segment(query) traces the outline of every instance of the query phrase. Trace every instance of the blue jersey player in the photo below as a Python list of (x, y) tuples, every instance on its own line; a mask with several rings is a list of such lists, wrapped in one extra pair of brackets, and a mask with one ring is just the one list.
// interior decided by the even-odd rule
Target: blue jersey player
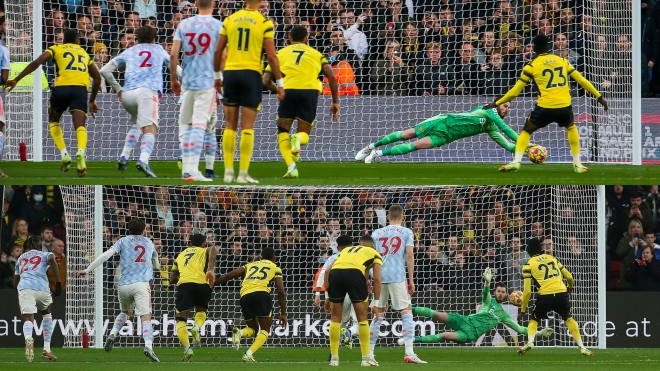
[(25, 251), (17, 260), (14, 279), (14, 285), (17, 289), (19, 294), (19, 304), (24, 323), (23, 329), (26, 345), (25, 355), (28, 362), (32, 362), (34, 358), (34, 340), (32, 336), (34, 316), (38, 309), (43, 315), (42, 329), (44, 338), (44, 346), (42, 358), (53, 361), (57, 359), (51, 351), (50, 346), (53, 328), (53, 321), (50, 309), (52, 302), (52, 298), (46, 271), (52, 268), (56, 282), (54, 295), (59, 296), (62, 289), (59, 271), (53, 252), (41, 252), (41, 239), (33, 238), (25, 242)]
[(408, 228), (402, 226), (403, 218), (403, 208), (398, 205), (394, 205), (389, 208), (387, 217), (389, 221), (389, 225), (383, 228), (378, 229), (371, 234), (376, 249), (381, 255), (383, 259), (382, 272), (382, 287), (378, 317), (373, 318), (370, 327), (370, 342), (369, 357), (375, 363), (374, 351), (383, 318), (383, 314), (389, 298), (392, 303), (392, 309), (400, 312), (402, 320), (402, 333), (405, 344), (405, 353), (404, 362), (409, 363), (426, 363), (413, 352), (414, 326), (410, 297), (415, 291), (413, 279), (414, 273), (414, 241), (413, 232)]
[(77, 275), (84, 275), (92, 272), (97, 267), (101, 265), (116, 253), (120, 255), (121, 274), (118, 285), (118, 290), (121, 312), (116, 318), (110, 335), (106, 341), (104, 349), (109, 353), (118, 338), (118, 333), (135, 307), (135, 316), (141, 317), (143, 333), (145, 343), (144, 354), (154, 362), (160, 362), (153, 349), (153, 329), (151, 321), (152, 308), (151, 301), (151, 290), (150, 286), (153, 281), (153, 270), (160, 270), (160, 266), (157, 253), (151, 240), (143, 235), (146, 224), (142, 219), (132, 219), (128, 224), (129, 235), (120, 239), (104, 253), (95, 259), (85, 270), (72, 272)]

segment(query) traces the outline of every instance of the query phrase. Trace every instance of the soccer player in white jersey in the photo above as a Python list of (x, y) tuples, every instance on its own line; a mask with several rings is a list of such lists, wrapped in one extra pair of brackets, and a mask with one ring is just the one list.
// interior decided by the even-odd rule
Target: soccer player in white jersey
[(142, 219), (131, 219), (128, 224), (129, 234), (118, 241), (104, 253), (98, 257), (84, 270), (74, 271), (73, 274), (81, 276), (89, 273), (116, 254), (120, 254), (121, 273), (118, 285), (118, 290), (121, 312), (116, 318), (110, 335), (106, 340), (104, 348), (107, 352), (111, 351), (118, 338), (119, 332), (135, 308), (135, 315), (141, 317), (143, 336), (145, 343), (144, 354), (154, 362), (160, 362), (153, 349), (153, 327), (151, 321), (152, 308), (151, 297), (151, 285), (153, 281), (153, 270), (160, 271), (160, 265), (156, 251), (151, 240), (143, 235), (146, 224)]
[[(118, 171), (125, 171), (132, 151), (141, 135), (143, 135), (140, 145), (140, 157), (135, 167), (144, 173), (147, 177), (156, 178), (156, 174), (150, 169), (149, 161), (155, 142), (155, 135), (158, 127), (159, 109), (158, 101), (162, 95), (163, 83), (163, 66), (170, 66), (170, 57), (160, 44), (156, 44), (157, 29), (147, 26), (143, 26), (137, 30), (137, 36), (138, 44), (126, 50), (113, 59), (101, 69), (100, 73), (117, 94), (127, 112), (133, 125), (126, 135), (125, 143), (117, 164)], [(112, 71), (125, 66), (125, 78), (124, 87), (120, 86), (114, 76)]]
[[(4, 46), (0, 45), (0, 85), (4, 85), (4, 84), (9, 78), (10, 63), (9, 50)], [(4, 106), (4, 96), (0, 94), (0, 158), (1, 160), (4, 147), (4, 127), (6, 122), (6, 118)], [(0, 172), (0, 178), (7, 177), (1, 170)]]
[[(215, 133), (215, 128), (217, 121), (217, 106), (220, 104), (222, 97), (218, 92), (216, 95), (216, 107), (212, 110), (212, 114), (209, 123), (207, 124), (206, 133), (204, 137), (204, 142), (205, 170), (205, 177), (212, 179), (220, 177), (214, 172), (215, 155), (216, 156), (218, 145)], [(184, 131), (179, 130), (179, 149), (180, 155), (178, 163), (178, 166), (181, 171), (182, 168), (183, 142)], [(178, 103), (180, 106), (182, 102), (182, 97), (180, 97)]]
[(413, 351), (414, 333), (414, 326), (410, 296), (414, 293), (415, 289), (413, 278), (414, 274), (414, 241), (413, 232), (408, 228), (402, 226), (403, 218), (403, 208), (398, 205), (394, 205), (389, 208), (387, 217), (390, 224), (373, 232), (372, 237), (376, 250), (380, 253), (383, 259), (382, 272), (382, 288), (379, 303), (379, 314), (377, 318), (373, 318), (370, 327), (370, 343), (369, 358), (375, 363), (374, 350), (379, 334), (384, 312), (389, 297), (392, 309), (400, 312), (402, 320), (402, 336), (405, 346), (404, 362), (409, 363), (427, 363), (419, 358)]
[(54, 361), (58, 358), (51, 352), (50, 345), (53, 328), (53, 321), (50, 309), (52, 299), (47, 272), (50, 266), (53, 271), (56, 282), (54, 296), (60, 296), (62, 289), (57, 262), (53, 252), (41, 252), (41, 239), (33, 238), (25, 242), (24, 247), (25, 251), (17, 260), (14, 279), (14, 285), (19, 293), (19, 305), (23, 319), (23, 332), (26, 344), (25, 355), (28, 362), (32, 362), (34, 358), (34, 340), (32, 336), (34, 316), (38, 309), (43, 314), (42, 328), (44, 339), (43, 359)]
[(212, 111), (216, 109), (216, 92), (214, 86), (214, 55), (222, 24), (212, 16), (214, 0), (197, 0), (198, 15), (184, 20), (179, 25), (175, 33), (171, 53), (170, 70), (174, 71), (178, 64), (179, 51), (183, 51), (183, 66), (181, 83), (175, 73), (171, 73), (171, 88), (176, 95), (183, 94), (179, 118), (180, 130), (184, 132), (182, 142), (182, 180), (191, 181), (209, 181), (213, 180), (202, 175), (198, 168), (206, 131), (212, 115)]

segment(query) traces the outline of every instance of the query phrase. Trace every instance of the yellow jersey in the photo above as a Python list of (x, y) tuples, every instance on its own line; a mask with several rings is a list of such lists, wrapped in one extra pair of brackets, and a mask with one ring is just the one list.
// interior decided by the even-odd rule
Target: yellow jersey
[(206, 277), (206, 272), (208, 268), (208, 251), (206, 248), (196, 247), (189, 247), (180, 253), (175, 260), (172, 269), (173, 272), (179, 272), (179, 279), (176, 286), (185, 283), (207, 284)]
[(537, 292), (541, 295), (560, 293), (567, 292), (567, 288), (563, 281), (563, 277), (566, 277), (569, 289), (573, 287), (574, 281), (572, 276), (557, 259), (550, 255), (546, 254), (542, 254), (533, 257), (528, 260), (522, 268), (523, 280), (531, 279), (536, 282), (538, 288)]
[(348, 247), (344, 248), (336, 259), (332, 267), (332, 270), (339, 269), (358, 269), (364, 274), (367, 270), (372, 268), (376, 264), (382, 265), (382, 259), (380, 254), (373, 248), (367, 246), (357, 245), (359, 246)]
[(245, 275), (242, 282), (240, 293), (241, 297), (250, 293), (262, 291), (269, 293), (271, 292), (271, 283), (276, 279), (282, 279), (282, 270), (272, 261), (263, 259), (244, 265)]
[(85, 50), (78, 44), (58, 44), (50, 47), (46, 50), (51, 56), (50, 60), (54, 62), (56, 70), (56, 77), (54, 86), (82, 86), (88, 89), (90, 84), (90, 76), (88, 71), (88, 67), (93, 64), (93, 60)]
[(224, 71), (235, 70), (252, 70), (263, 73), (263, 39), (274, 38), (274, 26), (272, 22), (256, 10), (248, 9), (242, 9), (225, 18), (220, 34), (226, 36), (228, 40), (227, 45), (227, 54)]
[(602, 96), (595, 87), (587, 80), (565, 59), (553, 54), (545, 53), (539, 55), (533, 60), (527, 63), (524, 67), (520, 77), (514, 86), (503, 97), (496, 101), (497, 106), (512, 100), (519, 95), (527, 84), (533, 80), (538, 89), (537, 106), (544, 108), (564, 108), (571, 105), (571, 97), (568, 76), (577, 82), (590, 93), (598, 99)]
[[(317, 90), (321, 93), (323, 89), (322, 81), (318, 78), (324, 65), (328, 63), (324, 55), (308, 45), (301, 43), (295, 43), (279, 50), (277, 54), (280, 64), (280, 68), (283, 76), (285, 89), (310, 90)], [(271, 73), (270, 66), (266, 66), (266, 71)]]

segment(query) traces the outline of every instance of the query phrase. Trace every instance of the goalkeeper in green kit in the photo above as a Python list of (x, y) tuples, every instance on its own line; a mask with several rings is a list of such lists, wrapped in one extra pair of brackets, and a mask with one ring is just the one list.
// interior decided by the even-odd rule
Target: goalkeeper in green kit
[[(490, 268), (487, 268), (483, 275), (486, 282), (482, 294), (482, 304), (477, 313), (467, 316), (463, 316), (456, 313), (450, 313), (435, 311), (429, 308), (413, 306), (412, 310), (414, 314), (435, 319), (443, 323), (448, 327), (454, 330), (453, 332), (444, 332), (439, 334), (415, 337), (414, 343), (427, 343), (438, 342), (442, 340), (451, 341), (459, 343), (476, 342), (482, 335), (496, 327), (500, 323), (504, 324), (520, 334), (527, 334), (528, 330), (514, 321), (502, 307), (501, 303), (508, 299), (508, 293), (505, 283), (497, 283), (494, 298), (490, 295), (490, 284), (492, 276)], [(551, 335), (554, 331), (549, 327), (540, 331), (537, 336), (541, 337)], [(399, 344), (403, 344), (402, 338), (398, 340)]]
[[(456, 140), (484, 133), (488, 134), (492, 139), (509, 152), (515, 152), (516, 143), (518, 136), (502, 119), (508, 114), (510, 103), (505, 103), (495, 108), (484, 111), (480, 105), (467, 112), (448, 114), (441, 114), (428, 119), (407, 130), (394, 132), (365, 147), (356, 154), (355, 159), (359, 161), (364, 160), (365, 163), (370, 163), (376, 158), (382, 156), (406, 154), (417, 150), (433, 148), (448, 144)], [(393, 147), (382, 150), (376, 149), (381, 146), (414, 138), (418, 139), (413, 142), (399, 144)], [(500, 132), (501, 130), (513, 143), (509, 142)]]

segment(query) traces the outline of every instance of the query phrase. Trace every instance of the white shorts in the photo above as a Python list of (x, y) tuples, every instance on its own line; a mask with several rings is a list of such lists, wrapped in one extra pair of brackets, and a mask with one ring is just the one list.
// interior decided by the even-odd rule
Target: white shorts
[[(408, 308), (411, 304), (410, 296), (409, 296), (406, 282), (389, 283), (382, 284), (382, 287), (379, 301), (380, 303), (380, 307), (385, 307), (389, 299), (392, 304), (392, 310), (396, 311), (400, 311)], [(373, 303), (369, 307), (373, 307)]]
[(120, 310), (123, 312), (129, 312), (133, 310), (133, 305), (135, 308), (135, 315), (140, 316), (152, 313), (151, 296), (151, 289), (148, 282), (137, 282), (135, 283), (119, 286), (118, 289), (120, 304)]
[(29, 289), (24, 289), (19, 291), (19, 306), (22, 314), (34, 314), (38, 311), (42, 311), (48, 308), (52, 303), (52, 297), (50, 292), (33, 290)]
[(159, 112), (158, 93), (150, 89), (144, 88), (139, 88), (128, 91), (122, 91), (122, 96), (121, 100), (125, 110), (129, 113), (131, 122), (132, 122), (140, 128), (146, 127), (150, 125), (154, 125), (158, 126)]
[(200, 90), (183, 90), (182, 95), (179, 122), (180, 125), (200, 125), (206, 128), (210, 125), (213, 114), (217, 107), (216, 94), (214, 87), (210, 89)]

